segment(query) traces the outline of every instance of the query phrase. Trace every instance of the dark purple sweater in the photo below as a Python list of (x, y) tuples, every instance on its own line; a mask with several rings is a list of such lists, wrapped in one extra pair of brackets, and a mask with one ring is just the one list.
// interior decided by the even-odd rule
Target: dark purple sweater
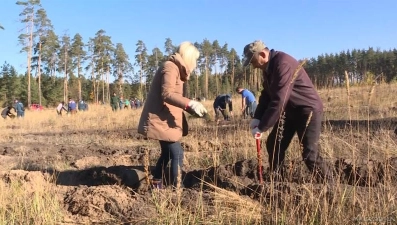
[(283, 52), (271, 50), (270, 53), (270, 61), (267, 69), (263, 73), (264, 82), (263, 83), (263, 87), (257, 108), (255, 112), (254, 118), (261, 120), (257, 128), (264, 132), (274, 126), (279, 119), (283, 111), (287, 112), (302, 114), (300, 113), (309, 114), (311, 110), (314, 113), (323, 111), (323, 105), (322, 101), (314, 87), (304, 68), (300, 69), (296, 78), (292, 84), (291, 82), (292, 78), (299, 65), (299, 62), (291, 56)]

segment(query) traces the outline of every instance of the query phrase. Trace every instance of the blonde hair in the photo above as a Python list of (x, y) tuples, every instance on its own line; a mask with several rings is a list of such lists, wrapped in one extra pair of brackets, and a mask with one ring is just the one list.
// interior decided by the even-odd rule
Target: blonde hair
[(188, 71), (188, 75), (190, 75), (191, 72), (194, 71), (197, 65), (197, 61), (200, 55), (200, 54), (199, 50), (190, 42), (186, 41), (180, 44), (177, 49), (177, 53), (179, 53), (184, 61)]

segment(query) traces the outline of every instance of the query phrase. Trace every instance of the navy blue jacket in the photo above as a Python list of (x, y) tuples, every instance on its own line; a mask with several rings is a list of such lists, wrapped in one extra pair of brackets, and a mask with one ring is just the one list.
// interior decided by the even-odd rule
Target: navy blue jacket
[(217, 108), (226, 109), (227, 104), (229, 107), (229, 111), (232, 111), (232, 100), (230, 96), (231, 95), (224, 94), (222, 95), (217, 96), (215, 100), (213, 106), (215, 110)]

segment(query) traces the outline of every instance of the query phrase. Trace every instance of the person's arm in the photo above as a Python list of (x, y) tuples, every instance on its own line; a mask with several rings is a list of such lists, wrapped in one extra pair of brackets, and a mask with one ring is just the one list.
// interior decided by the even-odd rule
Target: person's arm
[(162, 96), (163, 101), (171, 105), (184, 109), (186, 109), (190, 101), (190, 99), (184, 97), (180, 94), (175, 93), (175, 89), (176, 83), (179, 78), (179, 73), (178, 68), (174, 63), (170, 62), (166, 62), (164, 65), (162, 72), (161, 96)]
[(288, 100), (292, 90), (293, 84), (290, 84), (291, 79), (294, 71), (290, 66), (285, 64), (282, 64), (278, 66), (272, 82), (270, 85), (270, 93), (275, 93), (270, 99), (269, 104), (265, 111), (260, 119), (260, 122), (258, 126), (258, 129), (264, 132), (268, 130), (269, 128), (273, 127), (280, 117), (285, 105)]

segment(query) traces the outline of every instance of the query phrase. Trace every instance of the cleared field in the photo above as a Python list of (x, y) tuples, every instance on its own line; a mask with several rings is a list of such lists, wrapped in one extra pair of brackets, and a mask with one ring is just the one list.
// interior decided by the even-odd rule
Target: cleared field
[[(269, 177), (266, 150), (262, 150), (265, 186), (258, 186), (258, 179), (255, 141), (250, 135), (249, 120), (242, 120), (236, 115), (231, 122), (218, 124), (199, 119), (189, 117), (190, 134), (182, 139), (185, 152), (184, 179), (185, 189), (173, 190), (151, 191), (147, 184), (148, 177), (159, 155), (159, 144), (155, 141), (143, 139), (136, 131), (140, 110), (126, 110), (112, 112), (109, 106), (90, 106), (90, 111), (79, 113), (74, 116), (57, 117), (55, 110), (47, 110), (40, 112), (27, 112), (23, 120), (4, 120), (0, 125), (0, 224), (277, 224), (353, 224), (372, 223), (397, 224), (396, 202), (397, 166), (397, 136), (395, 132), (397, 125), (397, 86), (383, 84), (378, 86), (350, 87), (350, 97), (346, 93), (346, 89), (320, 90), (325, 106), (323, 129), (320, 141), (322, 154), (333, 167), (337, 182), (333, 191), (334, 195), (332, 200), (324, 194), (324, 185), (312, 179), (301, 159), (299, 141), (295, 138), (289, 149), (285, 166), (288, 172), (287, 181), (271, 184)], [(212, 115), (211, 101), (204, 102)], [(240, 98), (235, 100), (238, 110)]]

